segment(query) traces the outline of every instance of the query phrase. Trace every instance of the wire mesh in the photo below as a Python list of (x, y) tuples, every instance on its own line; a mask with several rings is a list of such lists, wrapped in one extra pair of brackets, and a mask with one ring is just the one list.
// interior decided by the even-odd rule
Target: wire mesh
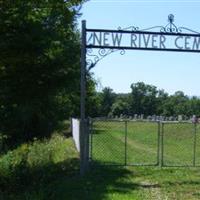
[(196, 166), (200, 166), (200, 124), (197, 124), (196, 127), (196, 160), (195, 158), (196, 162), (195, 161), (196, 165)]
[(91, 161), (102, 164), (117, 165), (124, 165), (124, 161), (125, 135), (125, 123), (122, 121), (108, 121), (110, 120), (100, 121), (98, 120), (93, 122), (90, 140), (91, 145), (90, 152)]
[(163, 157), (163, 165), (166, 166), (193, 166), (194, 160), (195, 159), (194, 154), (195, 137), (195, 133), (194, 124), (190, 123), (164, 123), (163, 126), (163, 133), (162, 131), (163, 137), (163, 153), (162, 151)]
[(159, 143), (158, 137), (159, 139), (158, 132), (158, 123), (156, 122), (145, 122), (129, 121), (127, 124), (127, 164), (130, 165), (157, 165), (158, 163), (158, 141)]
[(200, 124), (196, 124), (189, 122), (167, 122), (147, 121), (115, 120), (93, 120), (90, 135), (90, 161), (94, 163), (106, 165), (139, 165), (144, 166), (149, 165), (172, 166), (200, 166)]

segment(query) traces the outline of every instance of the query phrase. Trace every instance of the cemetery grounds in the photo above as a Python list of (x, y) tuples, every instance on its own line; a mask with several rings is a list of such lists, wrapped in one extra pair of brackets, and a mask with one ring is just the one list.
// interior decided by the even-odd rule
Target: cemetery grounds
[[(179, 124), (179, 126), (168, 124), (165, 133), (164, 165), (184, 165), (184, 167), (146, 166), (128, 166), (132, 164), (157, 164), (157, 127), (157, 123), (140, 122), (134, 123), (127, 123), (127, 166), (124, 167), (124, 122), (104, 122), (100, 121), (94, 124), (93, 147), (91, 158), (91, 168), (82, 178), (79, 174), (79, 155), (75, 148), (72, 138), (62, 136), (62, 133), (58, 133), (50, 139), (43, 141), (36, 141), (32, 144), (25, 144), (11, 152), (0, 157), (1, 169), (2, 175), (0, 193), (0, 199), (4, 200), (19, 199), (56, 200), (54, 199), (65, 200), (80, 200), (162, 200), (195, 200), (200, 199), (200, 167), (189, 167), (193, 162), (192, 151), (192, 124)], [(196, 164), (200, 163), (199, 156), (199, 125), (197, 125), (196, 155)], [(24, 170), (19, 169), (18, 163), (23, 157), (23, 162)]]

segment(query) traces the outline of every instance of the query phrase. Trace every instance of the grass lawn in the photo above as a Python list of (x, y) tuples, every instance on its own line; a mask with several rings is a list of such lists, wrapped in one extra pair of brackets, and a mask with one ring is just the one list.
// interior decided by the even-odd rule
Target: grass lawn
[[(52, 138), (40, 141), (37, 140), (29, 144), (24, 144), (0, 157), (0, 200), (160, 200), (168, 199), (173, 200), (193, 200), (200, 199), (200, 168), (187, 168), (133, 167), (112, 167), (104, 166), (94, 167), (83, 177), (79, 177), (79, 156), (75, 149), (72, 138), (67, 138), (59, 134), (54, 134)], [(128, 158), (128, 162), (139, 161), (155, 161), (155, 156), (150, 160), (148, 158), (154, 155), (156, 134), (154, 134), (155, 126), (151, 124), (152, 131), (150, 135), (144, 138), (139, 135), (139, 131), (140, 127), (138, 125), (138, 130), (134, 138), (138, 145), (141, 141), (141, 146), (129, 147), (129, 151), (133, 148), (143, 150), (141, 155), (145, 155), (146, 142), (149, 136), (149, 156), (145, 157), (141, 160), (139, 159), (139, 153), (135, 153), (138, 157), (132, 156)], [(98, 144), (107, 149), (106, 156), (102, 157), (107, 161), (111, 157), (113, 162), (121, 162), (121, 157), (122, 151), (114, 152), (123, 141), (119, 128), (123, 128), (122, 123), (115, 127), (117, 132), (115, 137), (114, 133), (109, 135), (112, 140), (112, 144), (110, 148), (105, 146), (105, 141)], [(102, 154), (95, 155), (96, 162), (101, 162)], [(94, 143), (96, 135), (103, 138), (102, 130), (94, 136)], [(128, 137), (133, 137), (129, 131)], [(146, 129), (144, 125), (142, 129)], [(114, 141), (118, 141), (117, 145)], [(92, 152), (95, 153), (95, 148)]]
[[(93, 123), (93, 128), (90, 140), (91, 140), (91, 154), (92, 160), (97, 161), (102, 163), (124, 165), (125, 161), (129, 165), (136, 165), (140, 164), (149, 165), (156, 165), (161, 158), (161, 147), (159, 151), (158, 147), (161, 142), (161, 137), (162, 133), (158, 134), (158, 123), (148, 122), (127, 122), (127, 130), (124, 121), (97, 121)], [(178, 124), (164, 124), (163, 131), (163, 164), (166, 166), (193, 166), (194, 144), (194, 125), (189, 123), (180, 123)], [(195, 159), (196, 165), (200, 165), (200, 129), (198, 124), (196, 134), (196, 155)], [(158, 141), (160, 136), (160, 142)]]

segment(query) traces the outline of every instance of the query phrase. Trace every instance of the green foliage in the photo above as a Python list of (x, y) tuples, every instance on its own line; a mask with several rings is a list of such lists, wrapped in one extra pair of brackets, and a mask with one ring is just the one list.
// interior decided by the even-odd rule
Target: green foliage
[(0, 119), (1, 121), (0, 130), (8, 135), (14, 141), (24, 138), (28, 140), (34, 137), (49, 135), (55, 127), (58, 121), (68, 117), (76, 111), (74, 107), (79, 103), (78, 90), (79, 92), (79, 77), (80, 43), (79, 34), (76, 28), (76, 19), (79, 15), (79, 11), (80, 7), (83, 2), (82, 0), (37, 1), (18, 0), (13, 2), (7, 1), (1, 1), (0, 4), (0, 95)]
[(105, 88), (98, 96), (98, 104), (100, 101), (100, 106), (99, 115), (97, 112), (95, 116), (118, 116), (122, 115), (127, 116), (132, 116), (135, 114), (144, 114), (145, 116), (152, 115), (174, 116), (183, 115), (189, 117), (193, 115), (200, 116), (200, 98), (194, 96), (190, 98), (181, 91), (177, 91), (172, 95), (170, 95), (163, 90), (157, 89), (156, 86), (146, 84), (142, 82), (138, 82), (131, 85), (131, 93), (121, 94), (117, 94), (113, 93), (111, 88)]
[(156, 110), (156, 97), (158, 92), (156, 87), (151, 85), (145, 84), (143, 82), (139, 82), (135, 84), (130, 85), (132, 90), (131, 95), (131, 99), (132, 97), (131, 104), (131, 109), (133, 115), (135, 113), (140, 114), (146, 114), (144, 115), (151, 114), (155, 114)]
[(115, 116), (120, 116), (121, 114), (124, 115), (130, 115), (130, 108), (129, 99), (126, 97), (118, 97), (112, 105), (110, 115)]
[(187, 102), (187, 104), (188, 110), (187, 110), (190, 115), (194, 114), (198, 116), (200, 116), (200, 99), (194, 96), (194, 97), (191, 98), (190, 101)]
[(18, 193), (18, 191), (28, 190), (30, 186), (31, 187), (37, 187), (37, 185), (44, 185), (60, 176), (68, 175), (72, 173), (78, 169), (78, 163), (77, 161), (78, 157), (77, 153), (74, 148), (73, 142), (69, 139), (67, 139), (62, 136), (54, 134), (51, 139), (42, 141), (36, 140), (29, 144), (25, 143), (16, 149), (12, 151), (10, 151), (6, 154), (0, 157), (0, 193), (6, 192), (7, 193)]
[(164, 114), (165, 116), (164, 110), (163, 112), (164, 108), (164, 103), (167, 102), (168, 98), (168, 93), (167, 93), (162, 89), (163, 90), (158, 90), (158, 92), (156, 100), (156, 105), (157, 103), (156, 110), (156, 114), (160, 115)]
[(172, 95), (168, 98), (167, 99), (164, 104), (164, 109), (163, 111), (164, 115), (168, 115), (166, 116), (172, 115), (176, 115), (176, 116), (180, 114), (189, 114), (187, 113), (186, 113), (188, 109), (187, 108), (187, 103), (189, 100), (187, 96), (186, 97), (182, 91), (178, 91), (173, 95)]
[(102, 94), (101, 92), (99, 96), (100, 100), (100, 115), (106, 117), (104, 116), (108, 116), (109, 112), (110, 114), (112, 104), (114, 103), (116, 96), (116, 95), (111, 88), (107, 87), (105, 87), (102, 92)]
[(86, 91), (87, 89), (86, 102), (86, 115), (92, 117), (99, 116), (101, 107), (101, 99), (99, 95), (96, 91), (96, 82), (93, 78), (92, 75), (89, 74), (87, 77), (87, 87)]

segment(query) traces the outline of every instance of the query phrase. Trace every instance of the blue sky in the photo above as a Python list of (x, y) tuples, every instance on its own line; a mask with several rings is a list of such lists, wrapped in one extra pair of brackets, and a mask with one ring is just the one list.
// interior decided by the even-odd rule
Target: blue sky
[[(123, 56), (116, 52), (108, 56), (98, 63), (92, 71), (94, 74), (95, 79), (101, 83), (98, 87), (99, 91), (103, 87), (109, 86), (116, 92), (130, 92), (130, 84), (140, 81), (156, 86), (160, 89), (163, 89), (170, 94), (172, 94), (176, 91), (180, 90), (190, 96), (195, 95), (200, 97), (200, 54), (196, 53), (155, 52), (147, 51), (135, 51), (127, 51)], [(79, 20), (79, 24), (84, 18), (87, 22), (87, 28), (112, 29), (117, 29), (119, 26), (123, 28), (131, 26), (137, 26), (142, 29), (157, 25), (165, 26), (168, 23), (167, 20), (168, 15), (172, 13), (175, 17), (175, 23), (177, 27), (184, 26), (200, 32), (200, 0), (187, 1), (171, 0), (166, 1), (162, 0), (147, 1), (143, 0), (138, 1), (130, 0), (91, 0), (83, 5), (82, 12), (82, 16)]]

